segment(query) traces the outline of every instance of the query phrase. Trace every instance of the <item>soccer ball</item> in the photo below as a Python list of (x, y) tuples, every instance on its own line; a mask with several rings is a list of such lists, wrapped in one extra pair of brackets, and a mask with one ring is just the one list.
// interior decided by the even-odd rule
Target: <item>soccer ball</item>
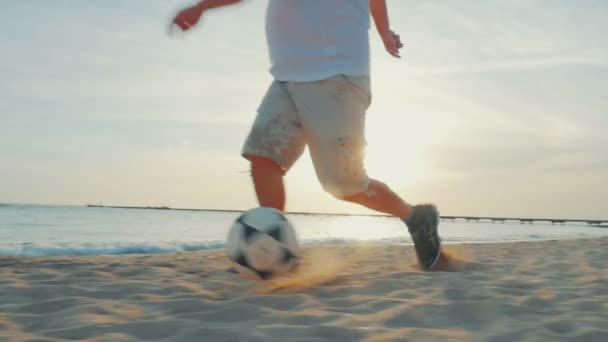
[(297, 263), (297, 238), (294, 228), (284, 215), (276, 209), (264, 207), (258, 207), (245, 212), (236, 219), (229, 232), (226, 245), (226, 251), (229, 258), (233, 263), (234, 268), (243, 276), (254, 279), (268, 279), (272, 276), (290, 271)]

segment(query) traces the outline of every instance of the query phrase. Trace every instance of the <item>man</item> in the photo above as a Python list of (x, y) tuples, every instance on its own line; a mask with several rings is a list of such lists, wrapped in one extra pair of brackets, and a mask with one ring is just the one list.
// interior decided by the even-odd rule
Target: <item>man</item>
[[(285, 210), (285, 193), (283, 177), (307, 146), (319, 180), (325, 190), (339, 199), (359, 204), (371, 209), (397, 217), (405, 222), (413, 239), (419, 263), (422, 269), (430, 271), (441, 255), (440, 239), (437, 230), (439, 219), (436, 206), (428, 204), (410, 206), (382, 182), (368, 177), (364, 168), (364, 150), (366, 143), (364, 135), (365, 113), (371, 102), (370, 80), (369, 25), (371, 15), (388, 53), (399, 59), (399, 50), (402, 46), (399, 36), (390, 30), (385, 0), (268, 0), (266, 19), (266, 33), (271, 64), (270, 72), (275, 79), (265, 95), (242, 152), (243, 157), (250, 161), (253, 183), (260, 206)], [(242, 0), (202, 0), (197, 5), (181, 10), (172, 22), (185, 31), (197, 24), (202, 14), (211, 9), (238, 3)]]

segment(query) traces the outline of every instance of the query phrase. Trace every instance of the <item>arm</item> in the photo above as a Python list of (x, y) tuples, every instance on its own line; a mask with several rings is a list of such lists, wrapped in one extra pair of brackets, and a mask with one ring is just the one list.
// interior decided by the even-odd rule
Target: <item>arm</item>
[(403, 46), (398, 35), (391, 31), (389, 22), (387, 6), (386, 5), (386, 0), (370, 0), (369, 2), (371, 14), (375, 23), (377, 30), (384, 43), (387, 52), (395, 57), (400, 58), (399, 49)]
[(381, 37), (389, 33), (390, 29), (389, 24), (388, 12), (386, 4), (386, 0), (370, 0), (370, 11), (375, 23), (377, 30)]
[(201, 8), (201, 12), (206, 10), (209, 9), (221, 7), (238, 3), (239, 3), (243, 0), (201, 0), (195, 7)]
[(206, 11), (210, 9), (217, 8), (238, 3), (239, 3), (243, 0), (203, 0), (194, 6), (185, 9), (179, 12), (174, 19), (173, 23), (179, 26), (183, 31), (187, 30), (196, 25), (200, 18), (202, 14)]

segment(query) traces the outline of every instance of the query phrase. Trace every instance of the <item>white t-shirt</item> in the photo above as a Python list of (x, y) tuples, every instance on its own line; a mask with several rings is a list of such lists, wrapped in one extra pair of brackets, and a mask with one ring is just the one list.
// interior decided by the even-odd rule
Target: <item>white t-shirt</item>
[(340, 74), (351, 75), (369, 75), (369, 31), (370, 19), (369, 0), (269, 0), (266, 16), (266, 33), (271, 64), (270, 72), (278, 81), (296, 81), (301, 82), (321, 80)]

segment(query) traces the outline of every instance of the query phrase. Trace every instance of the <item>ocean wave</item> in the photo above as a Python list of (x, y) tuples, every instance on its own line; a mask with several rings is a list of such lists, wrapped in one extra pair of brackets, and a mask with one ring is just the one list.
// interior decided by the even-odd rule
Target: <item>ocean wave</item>
[(74, 243), (48, 244), (26, 243), (22, 244), (0, 245), (0, 256), (76, 256), (99, 255), (118, 255), (141, 254), (167, 254), (187, 252), (202, 250), (208, 250), (224, 248), (224, 242), (214, 241), (197, 243), (187, 242), (149, 243), (84, 243), (80, 244)]
[[(31, 243), (0, 245), (0, 256), (81, 256), (104, 255), (160, 254), (171, 254), (207, 250), (213, 250), (222, 249), (226, 246), (224, 241), (211, 241), (209, 242), (186, 242), (138, 243), (70, 243), (46, 244)], [(341, 245), (353, 243), (361, 240), (334, 238), (326, 239), (304, 240), (300, 241), (300, 245)], [(373, 241), (379, 243), (405, 243), (410, 242), (406, 239), (382, 239)]]
[[(217, 250), (225, 248), (225, 241), (185, 242), (140, 242), (126, 243), (122, 242), (110, 243), (65, 243), (47, 244), (33, 243), (11, 244), (0, 244), (0, 256), (83, 256), (106, 255), (161, 254), (172, 254), (208, 250)], [(577, 236), (547, 236), (532, 234), (524, 236), (499, 239), (491, 236), (473, 239), (463, 236), (449, 237), (441, 240), (445, 244), (464, 243), (468, 244), (485, 243), (498, 243), (545, 240), (555, 240), (586, 237), (591, 236), (580, 232)], [(304, 239), (299, 241), (299, 245), (342, 245), (364, 243), (411, 245), (412, 241), (408, 236), (398, 238), (364, 239), (335, 238), (315, 239)]]

